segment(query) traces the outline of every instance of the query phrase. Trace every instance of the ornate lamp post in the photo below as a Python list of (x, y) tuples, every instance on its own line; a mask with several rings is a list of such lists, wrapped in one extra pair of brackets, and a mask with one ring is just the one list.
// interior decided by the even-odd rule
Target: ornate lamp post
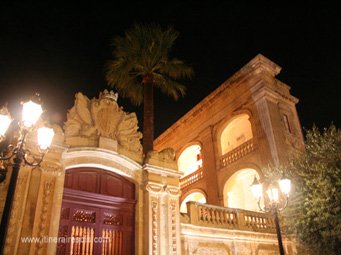
[[(258, 202), (258, 206), (261, 211), (273, 213), (277, 235), (280, 255), (285, 255), (283, 246), (281, 233), (278, 216), (278, 212), (283, 210), (287, 206), (289, 197), (289, 193), (291, 188), (291, 183), (290, 179), (283, 177), (278, 181), (278, 185), (274, 184), (270, 184), (266, 192), (268, 196), (269, 202), (267, 205), (261, 206), (261, 199), (263, 196), (263, 186), (258, 180), (255, 175), (254, 181), (251, 186), (251, 189), (255, 198), (256, 198)], [(284, 203), (280, 203), (279, 192), (280, 191), (284, 199)]]
[[(30, 101), (23, 104), (22, 119), (19, 125), (19, 137), (16, 146), (9, 145), (6, 152), (7, 153), (1, 152), (0, 161), (2, 166), (0, 169), (0, 183), (6, 179), (7, 170), (3, 166), (3, 162), (13, 160), (12, 174), (10, 178), (8, 190), (5, 203), (1, 221), (0, 244), (0, 251), (1, 255), (3, 252), (10, 215), (12, 205), (17, 182), (18, 174), (22, 163), (32, 166), (38, 166), (42, 161), (52, 141), (55, 132), (50, 128), (42, 127), (37, 130), (38, 141), (37, 142), (39, 146), (40, 158), (38, 159), (29, 160), (30, 151), (25, 146), (27, 135), (34, 130), (34, 126), (42, 113), (42, 107), (38, 104)], [(5, 139), (5, 134), (12, 120), (6, 108), (3, 108), (0, 112), (0, 142)]]

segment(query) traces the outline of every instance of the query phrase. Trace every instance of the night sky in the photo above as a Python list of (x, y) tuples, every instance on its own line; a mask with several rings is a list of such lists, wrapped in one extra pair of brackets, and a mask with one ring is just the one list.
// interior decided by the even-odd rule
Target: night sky
[[(107, 87), (104, 77), (104, 65), (111, 57), (111, 41), (114, 36), (121, 35), (135, 23), (158, 23), (165, 27), (171, 24), (180, 33), (171, 55), (178, 58), (193, 66), (196, 76), (190, 81), (185, 82), (188, 88), (186, 97), (176, 102), (156, 92), (155, 99), (155, 122), (156, 136), (168, 127), (260, 52), (283, 68), (278, 78), (292, 87), (291, 93), (300, 99), (298, 110), (302, 126), (309, 129), (315, 122), (320, 127), (328, 126), (332, 121), (340, 128), (341, 42), (341, 30), (340, 5), (323, 2), (318, 5), (296, 3), (292, 5), (270, 2), (262, 4), (259, 0), (248, 3), (241, 1), (222, 1), (218, 3), (199, 3), (199, 1), (174, 1), (149, 4), (143, 1), (120, 4), (116, 1), (86, 3), (85, 1), (64, 4), (53, 1), (19, 3), (14, 1), (1, 1), (0, 6), (0, 106), (7, 102), (11, 111), (15, 114), (18, 110), (19, 102), (39, 92), (50, 120), (62, 123), (65, 119), (67, 110), (73, 106), (75, 93), (81, 91), (90, 98), (98, 96), (99, 92)], [(134, 107), (126, 100), (119, 98), (119, 103), (127, 112), (136, 111), (140, 120), (142, 116), (141, 108)]]

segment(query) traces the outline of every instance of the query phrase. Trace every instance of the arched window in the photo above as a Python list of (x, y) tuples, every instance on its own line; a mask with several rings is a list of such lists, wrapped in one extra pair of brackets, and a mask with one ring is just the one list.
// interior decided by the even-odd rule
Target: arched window
[(251, 190), (251, 185), (253, 181), (255, 176), (259, 179), (259, 176), (256, 170), (252, 169), (242, 169), (233, 174), (227, 181), (224, 186), (224, 206), (231, 208), (237, 208), (254, 211), (259, 211), (258, 207), (257, 202), (254, 197)]
[(227, 152), (231, 151), (244, 143), (249, 140), (253, 138), (251, 124), (249, 120), (249, 116), (246, 114), (241, 114), (235, 118), (226, 126), (221, 134), (221, 140), (220, 138), (222, 155), (226, 154)]
[(197, 145), (192, 145), (188, 147), (183, 151), (179, 157), (178, 162), (178, 167), (180, 171), (184, 173), (184, 177), (196, 171), (201, 168), (202, 168), (202, 163), (201, 148), (200, 146), (196, 144)]
[(202, 203), (206, 203), (206, 198), (203, 193), (199, 192), (194, 192), (190, 194), (182, 201), (180, 208), (180, 212), (183, 213), (187, 213), (187, 208), (186, 203), (190, 201), (198, 202)]

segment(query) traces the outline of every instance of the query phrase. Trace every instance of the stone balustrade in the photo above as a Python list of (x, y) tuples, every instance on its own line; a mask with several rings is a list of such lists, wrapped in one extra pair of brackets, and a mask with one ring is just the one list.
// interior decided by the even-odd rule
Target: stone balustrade
[(180, 180), (180, 185), (181, 189), (182, 189), (198, 181), (203, 178), (203, 169), (201, 168), (196, 171), (188, 175), (181, 179)]
[(203, 204), (191, 201), (187, 203), (187, 215), (183, 215), (181, 218), (183, 223), (185, 223), (200, 226), (219, 228), (223, 228), (239, 230), (253, 231), (258, 232), (275, 233), (275, 226), (272, 215), (268, 213), (263, 213), (238, 209), (222, 207), (211, 205)]
[(253, 139), (249, 139), (249, 140), (245, 142), (233, 150), (226, 153), (222, 156), (220, 161), (221, 167), (224, 167), (236, 161), (245, 156), (251, 152), (254, 151), (255, 148)]

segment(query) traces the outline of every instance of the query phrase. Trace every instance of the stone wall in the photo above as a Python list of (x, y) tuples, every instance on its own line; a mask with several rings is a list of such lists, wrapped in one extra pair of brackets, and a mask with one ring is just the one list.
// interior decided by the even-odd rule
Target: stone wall
[[(181, 235), (182, 255), (251, 255), (277, 255), (279, 254), (276, 234), (262, 233), (247, 231), (214, 228), (197, 226), (186, 224), (181, 224)], [(283, 242), (286, 255), (292, 255), (297, 254), (294, 240), (284, 238)]]
[[(273, 255), (278, 254), (278, 243), (273, 216), (269, 214), (243, 210), (209, 205), (192, 202), (187, 202), (188, 214), (181, 214), (181, 242), (183, 255), (211, 254), (218, 255), (247, 255), (251, 254), (258, 255)], [(283, 236), (284, 249), (287, 255), (292, 255), (297, 254), (296, 247), (296, 243), (294, 239)]]

